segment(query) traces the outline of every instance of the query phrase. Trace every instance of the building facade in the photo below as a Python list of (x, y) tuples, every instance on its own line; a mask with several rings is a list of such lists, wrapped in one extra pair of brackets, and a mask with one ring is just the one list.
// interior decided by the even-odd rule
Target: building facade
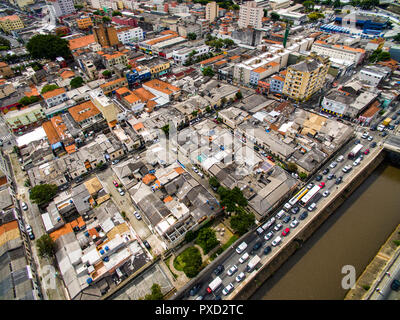
[(257, 2), (253, 1), (249, 1), (242, 5), (240, 5), (239, 18), (238, 24), (240, 28), (246, 28), (249, 26), (251, 26), (255, 28), (261, 28), (262, 26), (262, 20), (264, 13), (263, 8), (261, 8), (257, 7)]
[(9, 33), (12, 31), (16, 30), (20, 30), (24, 28), (24, 25), (21, 19), (16, 15), (10, 15), (12, 16), (8, 16), (0, 17), (0, 27), (5, 33)]
[(214, 22), (217, 17), (218, 17), (219, 5), (215, 2), (209, 2), (211, 3), (207, 3), (206, 8), (206, 19), (210, 22)]

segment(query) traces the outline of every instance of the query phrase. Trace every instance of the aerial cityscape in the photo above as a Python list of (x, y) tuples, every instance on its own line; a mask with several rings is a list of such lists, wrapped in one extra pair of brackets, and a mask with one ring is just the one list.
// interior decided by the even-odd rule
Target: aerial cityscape
[[(294, 300), (400, 300), (400, 291), (400, 21), (400, 1), (390, 0), (257, 0), (253, 1), (229, 0), (1, 0), (0, 11), (0, 300)], [(163, 307), (159, 314), (169, 314)]]

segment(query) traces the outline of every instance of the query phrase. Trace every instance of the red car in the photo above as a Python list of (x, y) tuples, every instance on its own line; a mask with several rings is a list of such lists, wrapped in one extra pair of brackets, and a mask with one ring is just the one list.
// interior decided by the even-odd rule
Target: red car
[(116, 188), (120, 187), (119, 186), (119, 185), (114, 179), (113, 183)]
[(369, 149), (366, 149), (364, 152), (365, 155), (368, 155), (369, 153)]
[(321, 189), (324, 188), (325, 184), (324, 182), (321, 182), (319, 185)]
[(285, 228), (282, 233), (282, 236), (284, 236), (288, 235), (289, 231), (290, 233), (290, 228)]

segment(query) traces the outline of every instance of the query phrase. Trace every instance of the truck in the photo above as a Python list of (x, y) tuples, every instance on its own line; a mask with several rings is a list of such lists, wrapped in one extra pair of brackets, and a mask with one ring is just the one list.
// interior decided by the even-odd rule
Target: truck
[(217, 277), (211, 282), (210, 283), (206, 290), (208, 293), (212, 293), (214, 291), (219, 287), (222, 285), (222, 281), (220, 277), (219, 276)]
[(363, 145), (361, 144), (357, 144), (350, 152), (348, 155), (349, 160), (350, 159), (354, 159), (353, 158), (357, 157), (363, 147)]
[(379, 124), (377, 128), (378, 131), (383, 131), (385, 127), (383, 124)]
[(255, 255), (249, 262), (246, 269), (247, 272), (251, 272), (260, 261), (262, 259), (257, 255)]
[(385, 121), (384, 119), (382, 123), (384, 126), (388, 126), (392, 120), (389, 116), (387, 119), (386, 117)]

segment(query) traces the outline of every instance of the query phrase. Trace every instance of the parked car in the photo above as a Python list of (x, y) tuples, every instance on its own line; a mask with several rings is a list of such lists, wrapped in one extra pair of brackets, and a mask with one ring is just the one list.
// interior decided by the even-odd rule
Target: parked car
[(28, 233), (32, 232), (32, 228), (28, 223), (25, 227), (27, 233)]
[(151, 247), (147, 240), (143, 240), (143, 242), (144, 246), (148, 249), (151, 249)]
[(336, 167), (337, 166), (337, 162), (333, 161), (330, 165), (330, 169), (331, 167), (332, 169)]
[(383, 137), (387, 136), (388, 133), (386, 132), (382, 132), (381, 136)]
[(118, 188), (118, 191), (121, 196), (124, 196), (125, 194), (124, 190), (122, 188)]
[(325, 187), (325, 183), (323, 182), (322, 181), (319, 185), (319, 186), (321, 189)]
[(214, 270), (214, 274), (217, 276), (221, 274), (224, 270), (224, 266), (222, 265), (218, 265), (216, 269)]
[(314, 210), (316, 207), (316, 203), (312, 203), (308, 208), (308, 209), (310, 212)]
[(228, 268), (227, 274), (228, 276), (232, 276), (234, 273), (238, 271), (238, 267), (235, 265), (233, 265), (229, 270)]
[(312, 189), (314, 185), (314, 183), (310, 183), (307, 185), (307, 189)]
[(134, 214), (137, 219), (137, 220), (141, 220), (142, 218), (138, 211), (135, 211)]
[(30, 240), (34, 240), (35, 239), (35, 235), (34, 235), (33, 231), (32, 231), (28, 233), (28, 235), (30, 239)]
[(373, 136), (369, 136), (367, 140), (370, 141), (374, 140), (373, 139)]
[(282, 229), (283, 225), (279, 223), (280, 224), (277, 224), (274, 228), (275, 231), (278, 231)]
[(329, 173), (330, 169), (328, 168), (327, 168), (323, 170), (322, 174), (325, 175)]
[(317, 175), (316, 177), (316, 181), (321, 181), (322, 179), (322, 175)]
[(375, 143), (377, 142), (372, 142), (370, 146), (371, 148), (375, 148), (377, 144)]
[(342, 177), (338, 177), (335, 182), (336, 186), (337, 185), (341, 183), (343, 178)]
[(238, 281), (238, 283), (240, 282), (245, 278), (245, 274), (246, 273), (242, 272), (241, 273), (237, 275), (235, 279), (237, 283)]
[(305, 220), (303, 219), (307, 218), (308, 214), (308, 213), (309, 212), (305, 211), (299, 216), (299, 220)]
[(264, 237), (265, 240), (267, 241), (271, 239), (273, 237), (274, 233), (271, 231), (267, 233)]
[(120, 162), (118, 161), (120, 160), (113, 160), (112, 163), (112, 165), (114, 165)]
[(299, 211), (300, 209), (297, 205), (295, 208), (294, 206), (291, 210), (292, 214), (297, 214)]
[(359, 139), (355, 140), (355, 143), (354, 144), (356, 145), (360, 143), (360, 140)]
[(327, 178), (329, 180), (330, 180), (336, 177), (335, 174), (329, 174)]
[(362, 136), (363, 139), (367, 139), (369, 136), (367, 132), (364, 132)]
[(21, 206), (24, 211), (28, 210), (28, 207), (26, 203), (24, 201), (23, 203), (22, 201)]
[(254, 253), (260, 249), (262, 245), (262, 241), (258, 241), (253, 247), (251, 251), (251, 254), (256, 254)]
[(249, 255), (246, 251), (246, 254), (245, 252), (239, 260), (239, 261), (242, 265), (245, 261), (247, 261), (249, 257)]
[(195, 284), (192, 288), (189, 293), (191, 295), (189, 296), (194, 296), (198, 293), (202, 286), (202, 283), (197, 283), (199, 284)]
[(114, 180), (113, 183), (116, 188), (120, 187), (119, 186), (119, 183), (118, 185), (117, 181)]
[(394, 279), (391, 285), (391, 289), (395, 291), (399, 291), (400, 287), (400, 281), (396, 279)]
[(290, 228), (285, 228), (282, 232), (282, 236), (287, 236), (289, 234), (290, 230)]
[(369, 149), (366, 149), (364, 152), (365, 155), (368, 155), (370, 151)]
[(352, 170), (352, 166), (350, 165), (346, 165), (346, 166), (342, 168), (342, 171), (345, 173), (347, 173)]
[(293, 220), (290, 224), (291, 229), (292, 228), (296, 228), (298, 226), (299, 222), (297, 220)]
[(324, 191), (322, 195), (324, 196), (322, 197), (326, 197), (331, 193), (329, 192), (331, 191), (327, 190), (325, 191)]
[(264, 254), (266, 255), (270, 253), (272, 250), (270, 246), (266, 246), (264, 250)]
[(290, 216), (286, 216), (282, 221), (285, 223), (287, 223), (291, 220)]
[(231, 283), (230, 283), (223, 289), (222, 293), (225, 295), (229, 295), (228, 294), (233, 291), (234, 287), (235, 286)]

